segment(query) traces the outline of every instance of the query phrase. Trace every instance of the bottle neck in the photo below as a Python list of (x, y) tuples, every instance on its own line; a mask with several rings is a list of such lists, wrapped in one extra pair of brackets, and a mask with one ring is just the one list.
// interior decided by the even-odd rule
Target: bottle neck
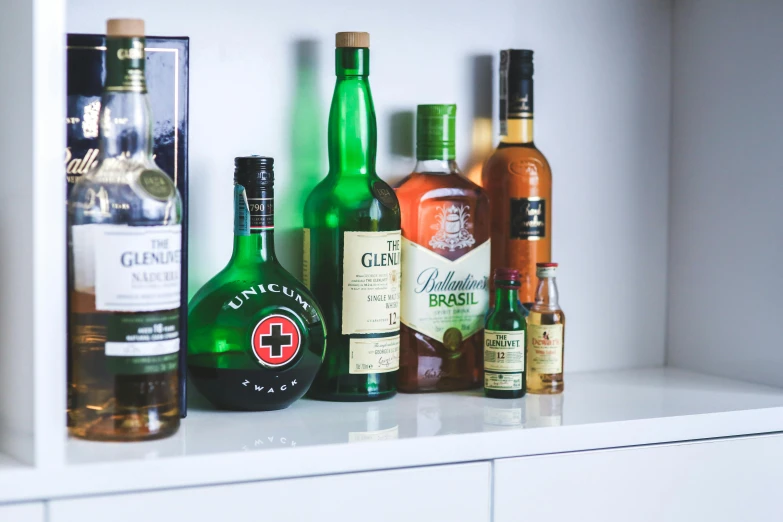
[(330, 173), (339, 176), (365, 176), (375, 173), (375, 167), (377, 144), (377, 133), (375, 113), (368, 79), (369, 73), (369, 48), (337, 48), (335, 52), (335, 68), (337, 78), (329, 116), (328, 145)]
[(558, 290), (555, 277), (547, 277), (543, 278), (539, 278), (535, 299), (535, 306), (540, 308), (553, 309), (559, 309), (558, 294)]
[(501, 136), (501, 142), (511, 144), (527, 144), (533, 142), (533, 118), (519, 119), (510, 119), (505, 122), (505, 134)]
[(518, 293), (519, 287), (504, 286), (504, 283), (496, 282), (495, 297), (495, 310), (500, 310), (513, 312), (518, 311), (519, 307)]
[(251, 263), (255, 264), (276, 261), (274, 246), (274, 196), (273, 189), (250, 184), (246, 187), (239, 183), (235, 183), (234, 190), (234, 244), (231, 262), (240, 264)]
[(522, 72), (517, 69), (501, 72), (500, 121), (501, 133), (501, 143), (533, 143), (534, 98), (533, 93), (533, 81), (532, 76)]
[(449, 175), (448, 174), (460, 173), (459, 167), (454, 159), (418, 159), (413, 171), (419, 173), (420, 173)]
[(152, 150), (152, 122), (145, 77), (144, 38), (107, 38), (106, 79), (99, 116), (99, 145), (103, 159), (121, 159), (141, 163), (151, 162)]

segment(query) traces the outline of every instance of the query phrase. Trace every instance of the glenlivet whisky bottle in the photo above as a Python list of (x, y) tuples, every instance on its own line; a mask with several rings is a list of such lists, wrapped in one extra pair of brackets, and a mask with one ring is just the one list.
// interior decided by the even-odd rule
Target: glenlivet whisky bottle
[(287, 407), (306, 392), (322, 362), (326, 342), (323, 317), (311, 293), (276, 261), (274, 246), (274, 231), (273, 158), (251, 156), (235, 158), (234, 191), (234, 250), (228, 265), (199, 290), (190, 303), (187, 359), (189, 374), (196, 388), (218, 408), (233, 410), (273, 410)]
[(402, 216), (402, 314), (400, 367), (398, 385), (401, 391), (414, 392), (456, 390), (474, 388), (481, 385), (482, 354), (482, 333), (488, 302), (490, 260), (489, 199), (482, 189), (462, 176), (455, 161), (455, 105), (419, 105), (417, 112), (417, 163), (414, 171), (397, 190)]
[(492, 268), (509, 267), (519, 269), (521, 280), (519, 299), (528, 307), (533, 302), (535, 286), (535, 267), (537, 262), (551, 261), (552, 219), (552, 176), (550, 167), (546, 159), (533, 143), (533, 50), (503, 50), (500, 56), (500, 99), (501, 141), (493, 155), (485, 163), (482, 174), (483, 186), (489, 195), (492, 205), (491, 215), (492, 231)]
[(325, 311), (328, 334), (326, 358), (308, 395), (317, 399), (341, 401), (359, 401), (385, 399), (396, 394), (396, 375), (399, 364), (400, 294), (400, 207), (393, 190), (377, 176), (375, 169), (377, 140), (375, 115), (369, 84), (369, 33), (338, 33), (336, 39), (335, 66), (337, 79), (329, 117), (328, 136), (329, 170), (327, 177), (312, 191), (306, 202), (304, 214), (304, 279)]
[(70, 309), (68, 375), (68, 430), (72, 436), (93, 440), (120, 441), (149, 440), (173, 434), (179, 428), (178, 373), (181, 248), (181, 199), (171, 179), (153, 163), (151, 118), (145, 79), (144, 24), (142, 20), (108, 20), (105, 85), (100, 108), (100, 163), (97, 169), (79, 178), (69, 197)]
[(495, 304), (487, 319), (486, 328), (484, 332), (484, 387), (486, 397), (514, 399), (524, 397), (526, 389), (525, 360), (525, 341), (527, 324), (525, 318), (525, 312), (519, 303), (517, 295), (519, 287), (520, 273), (515, 269), (497, 268), (494, 272), (495, 294)]

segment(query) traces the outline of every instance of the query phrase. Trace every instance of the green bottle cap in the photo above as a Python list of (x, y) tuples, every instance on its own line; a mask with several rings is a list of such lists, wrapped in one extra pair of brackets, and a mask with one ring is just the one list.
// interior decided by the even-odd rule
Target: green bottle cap
[(455, 160), (455, 122), (457, 109), (455, 104), (432, 104), (428, 105), (417, 105), (417, 160)]

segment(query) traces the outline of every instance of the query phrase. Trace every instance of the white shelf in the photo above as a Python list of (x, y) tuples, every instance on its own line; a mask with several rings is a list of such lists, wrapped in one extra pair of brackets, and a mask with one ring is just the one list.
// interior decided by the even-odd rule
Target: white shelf
[(194, 408), (175, 437), (155, 442), (131, 444), (94, 443), (72, 440), (67, 443), (67, 464), (53, 470), (0, 470), (0, 502), (306, 476), (459, 462), (695, 440), (783, 431), (783, 390), (668, 368), (596, 372), (567, 375), (564, 396), (528, 396), (521, 400), (485, 399), (480, 392), (404, 395), (380, 403), (331, 403), (303, 400), (284, 411), (260, 413), (233, 413)]

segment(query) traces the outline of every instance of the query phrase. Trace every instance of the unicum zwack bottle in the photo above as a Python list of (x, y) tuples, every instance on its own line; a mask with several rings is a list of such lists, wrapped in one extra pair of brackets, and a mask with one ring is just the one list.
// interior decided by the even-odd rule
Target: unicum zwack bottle
[(393, 190), (375, 172), (377, 139), (375, 114), (369, 84), (369, 33), (338, 33), (336, 39), (335, 66), (337, 79), (330, 110), (328, 133), (329, 173), (307, 198), (304, 214), (304, 235), (303, 278), (324, 310), (328, 333), (326, 358), (307, 396), (319, 399), (341, 401), (360, 401), (386, 399), (396, 394), (396, 373), (399, 365), (400, 319), (400, 207)]
[(71, 258), (69, 280), (68, 399), (68, 434), (89, 440), (128, 441), (158, 439), (175, 433), (180, 425), (178, 372), (182, 210), (180, 196), (170, 178), (155, 165), (152, 155), (151, 117), (145, 78), (144, 21), (119, 19), (107, 23), (106, 76), (99, 120), (100, 162), (97, 168), (81, 177), (72, 189), (69, 199), (69, 254)]
[(322, 314), (311, 292), (277, 262), (274, 246), (274, 185), (273, 158), (250, 156), (235, 158), (234, 187), (234, 240), (233, 253), (228, 265), (199, 290), (190, 303), (187, 360), (189, 375), (197, 390), (217, 407), (222, 409), (254, 411), (285, 408), (303, 395), (310, 385), (323, 359), (326, 337)]

